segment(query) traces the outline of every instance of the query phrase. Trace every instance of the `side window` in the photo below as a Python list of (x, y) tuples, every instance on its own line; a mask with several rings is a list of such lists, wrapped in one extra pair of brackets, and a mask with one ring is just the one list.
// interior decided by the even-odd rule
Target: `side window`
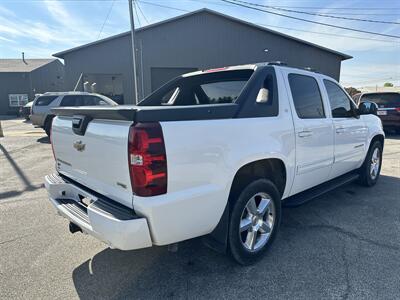
[(60, 104), (60, 106), (78, 106), (82, 105), (82, 101), (83, 102), (80, 95), (66, 95), (68, 96), (64, 96)]
[(107, 103), (102, 99), (98, 97), (94, 96), (83, 96), (83, 106), (94, 106), (103, 105), (107, 105)]
[(54, 100), (59, 96), (41, 96), (38, 98), (37, 99), (35, 103), (36, 106), (47, 106)]
[(325, 79), (324, 84), (327, 91), (328, 96), (332, 112), (332, 118), (344, 118), (353, 116), (351, 101), (339, 86), (333, 82)]
[(322, 99), (318, 85), (317, 81), (313, 77), (304, 75), (296, 74), (289, 74), (289, 83), (294, 103), (298, 117), (302, 119), (306, 119), (325, 118), (325, 116)]

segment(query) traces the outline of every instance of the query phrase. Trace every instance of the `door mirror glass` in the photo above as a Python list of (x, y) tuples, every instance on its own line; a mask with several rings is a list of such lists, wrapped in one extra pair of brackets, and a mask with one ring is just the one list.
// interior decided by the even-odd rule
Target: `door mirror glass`
[(372, 114), (377, 115), (377, 113), (378, 107), (376, 103), (368, 101), (365, 101), (361, 102), (358, 108), (358, 112), (360, 116), (361, 115)]
[(257, 103), (268, 103), (269, 97), (269, 90), (266, 88), (261, 88), (258, 93), (256, 100)]

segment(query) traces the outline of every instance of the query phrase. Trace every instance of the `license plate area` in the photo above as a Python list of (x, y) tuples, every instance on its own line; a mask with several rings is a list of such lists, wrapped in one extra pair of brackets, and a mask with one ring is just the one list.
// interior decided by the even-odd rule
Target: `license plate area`
[(378, 115), (387, 115), (387, 111), (379, 111), (378, 109), (377, 114)]

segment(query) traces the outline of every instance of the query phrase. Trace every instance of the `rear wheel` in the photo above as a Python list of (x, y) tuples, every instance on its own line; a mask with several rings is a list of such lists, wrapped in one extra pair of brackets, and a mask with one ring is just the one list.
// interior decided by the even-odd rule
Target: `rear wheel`
[(48, 117), (45, 122), (44, 127), (43, 127), (45, 131), (47, 136), (50, 137), (51, 131), (51, 129), (52, 121), (54, 117)]
[(382, 152), (383, 148), (380, 141), (375, 141), (370, 147), (365, 160), (360, 170), (360, 184), (367, 186), (371, 186), (375, 185), (379, 177), (381, 168), (382, 158)]
[(275, 238), (280, 223), (281, 209), (280, 196), (277, 188), (271, 181), (264, 179), (257, 179), (242, 189), (237, 195), (233, 195), (234, 201), (231, 212), (229, 226), (228, 240), (230, 252), (233, 258), (239, 263), (243, 265), (247, 265), (255, 262), (263, 256)]

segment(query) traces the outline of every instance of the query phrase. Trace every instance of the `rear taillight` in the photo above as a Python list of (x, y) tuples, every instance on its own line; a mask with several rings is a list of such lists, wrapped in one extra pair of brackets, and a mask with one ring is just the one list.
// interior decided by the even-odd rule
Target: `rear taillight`
[(399, 112), (400, 112), (400, 107), (395, 108), (396, 111)]
[(128, 159), (131, 182), (132, 189), (135, 194), (139, 196), (153, 196), (163, 194), (167, 192), (167, 161), (164, 141), (162, 129), (159, 123), (138, 123), (130, 128), (129, 134), (128, 151)]

